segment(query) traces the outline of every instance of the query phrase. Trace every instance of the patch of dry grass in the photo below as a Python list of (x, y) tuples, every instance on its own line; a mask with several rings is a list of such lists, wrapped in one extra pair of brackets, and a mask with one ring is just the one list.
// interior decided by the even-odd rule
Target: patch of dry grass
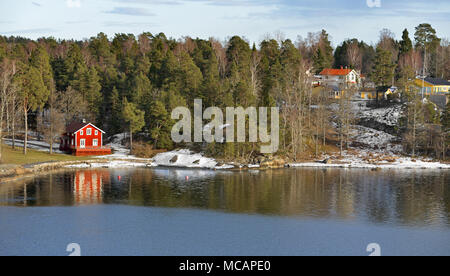
[(76, 157), (71, 155), (63, 154), (55, 154), (51, 155), (46, 152), (42, 152), (30, 149), (28, 149), (27, 155), (23, 155), (23, 149), (19, 147), (13, 150), (11, 146), (3, 144), (2, 147), (2, 157), (1, 164), (6, 164), (21, 165), (38, 163), (56, 161), (71, 161), (88, 160), (92, 160), (92, 157)]
[(166, 150), (157, 150), (153, 149), (153, 146), (147, 143), (143, 142), (135, 142), (137, 143), (133, 143), (133, 149), (131, 153), (133, 155), (140, 158), (152, 158), (159, 153), (166, 152)]

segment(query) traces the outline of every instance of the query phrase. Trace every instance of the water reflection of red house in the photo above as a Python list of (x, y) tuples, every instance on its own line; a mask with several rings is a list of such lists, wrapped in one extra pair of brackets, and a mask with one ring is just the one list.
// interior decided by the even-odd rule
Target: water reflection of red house
[(109, 179), (110, 175), (108, 171), (98, 170), (87, 170), (85, 171), (78, 171), (75, 173), (74, 184), (74, 198), (76, 204), (95, 204), (102, 203), (103, 186)]

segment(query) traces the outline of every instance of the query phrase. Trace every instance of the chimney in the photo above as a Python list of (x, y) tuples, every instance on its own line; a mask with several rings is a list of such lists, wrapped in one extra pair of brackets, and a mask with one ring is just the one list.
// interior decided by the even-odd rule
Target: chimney
[(82, 123), (86, 124), (84, 123), (86, 123), (86, 119), (82, 119)]

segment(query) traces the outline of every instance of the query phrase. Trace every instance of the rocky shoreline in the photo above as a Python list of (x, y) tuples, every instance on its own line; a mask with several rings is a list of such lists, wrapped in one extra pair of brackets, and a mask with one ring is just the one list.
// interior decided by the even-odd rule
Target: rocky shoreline
[(328, 157), (322, 161), (313, 161), (297, 163), (291, 163), (279, 157), (259, 159), (257, 164), (242, 164), (230, 163), (224, 164), (217, 162), (213, 159), (204, 157), (199, 154), (195, 154), (185, 150), (180, 151), (166, 153), (158, 158), (158, 156), (153, 159), (135, 159), (131, 158), (123, 159), (101, 159), (78, 161), (50, 162), (31, 164), (21, 166), (17, 165), (6, 165), (0, 166), (0, 183), (15, 181), (24, 178), (36, 176), (61, 170), (102, 168), (106, 169), (121, 168), (133, 168), (146, 167), (150, 168), (163, 167), (178, 169), (226, 170), (233, 171), (258, 170), (305, 167), (316, 168), (336, 168), (381, 170), (384, 169), (450, 169), (450, 164), (413, 159), (402, 157), (368, 160), (360, 157), (362, 156), (348, 155), (341, 159), (334, 157)]
[(20, 165), (4, 165), (0, 166), (0, 183), (15, 181), (23, 178), (30, 177), (67, 168), (67, 166), (78, 164), (94, 162), (94, 160), (89, 160), (87, 161), (75, 161), (53, 162), (46, 162), (34, 164)]

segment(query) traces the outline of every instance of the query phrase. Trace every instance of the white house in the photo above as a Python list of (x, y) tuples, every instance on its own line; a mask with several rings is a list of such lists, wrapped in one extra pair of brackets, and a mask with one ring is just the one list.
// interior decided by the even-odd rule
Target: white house
[(356, 71), (352, 69), (345, 69), (341, 67), (341, 69), (331, 69), (327, 68), (323, 70), (320, 74), (322, 77), (322, 85), (336, 87), (353, 87), (360, 88), (361, 79), (360, 74)]

